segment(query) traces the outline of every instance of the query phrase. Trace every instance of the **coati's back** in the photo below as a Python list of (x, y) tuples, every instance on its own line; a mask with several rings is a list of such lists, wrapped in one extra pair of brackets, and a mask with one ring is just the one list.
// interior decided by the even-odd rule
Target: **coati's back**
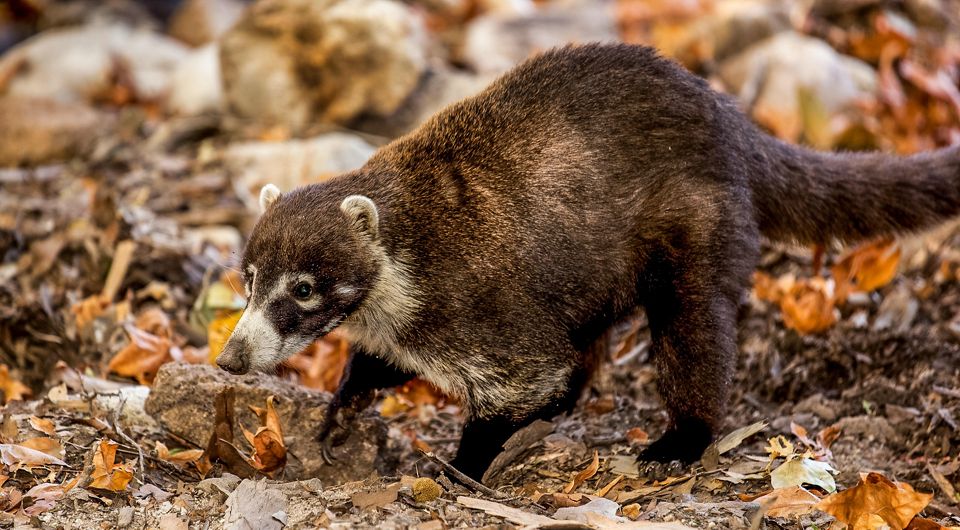
[[(448, 107), (410, 135), (387, 146), (372, 158), (364, 170), (378, 181), (367, 190), (374, 199), (384, 190), (401, 200), (404, 216), (391, 224), (405, 236), (397, 245), (411, 253), (427, 292), (434, 288), (441, 304), (465, 304), (483, 314), (515, 305), (528, 325), (533, 317), (575, 333), (581, 346), (595, 338), (598, 328), (636, 308), (640, 273), (665, 244), (681, 244), (682, 238), (705, 237), (715, 231), (718, 217), (750, 208), (742, 169), (728, 147), (740, 139), (718, 115), (731, 113), (705, 84), (647, 48), (625, 45), (557, 49), (524, 64), (477, 96)], [(450, 300), (449, 290), (471, 291)], [(407, 239), (412, 232), (418, 240), (413, 244)]]

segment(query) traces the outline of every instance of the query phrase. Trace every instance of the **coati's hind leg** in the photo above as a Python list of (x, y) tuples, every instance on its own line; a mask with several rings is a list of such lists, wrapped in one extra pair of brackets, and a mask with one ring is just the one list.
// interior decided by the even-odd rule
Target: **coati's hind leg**
[(653, 359), (658, 371), (658, 389), (670, 416), (670, 424), (666, 433), (640, 454), (639, 460), (667, 463), (673, 461), (691, 463), (700, 458), (705, 448), (709, 445), (724, 414), (737, 355), (736, 330), (737, 313), (741, 288), (749, 274), (749, 266), (739, 266), (739, 260), (713, 258), (705, 252), (674, 261), (678, 266), (670, 267), (665, 280), (646, 303), (651, 330)]
[(349, 428), (356, 416), (369, 406), (373, 400), (377, 390), (402, 385), (413, 378), (414, 374), (401, 370), (378, 357), (367, 353), (356, 346), (351, 346), (351, 356), (345, 368), (339, 387), (326, 412), (321, 429), (316, 438), (322, 442), (324, 453), (321, 457), (330, 464), (333, 459), (330, 447), (344, 444), (349, 434)]

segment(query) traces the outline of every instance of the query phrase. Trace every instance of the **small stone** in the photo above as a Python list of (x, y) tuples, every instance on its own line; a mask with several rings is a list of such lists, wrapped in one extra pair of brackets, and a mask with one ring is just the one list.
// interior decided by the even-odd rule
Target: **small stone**
[(412, 489), (414, 499), (419, 503), (429, 502), (437, 499), (442, 494), (442, 490), (439, 484), (432, 479), (425, 477), (420, 477), (414, 483)]
[(134, 508), (130, 506), (124, 506), (119, 509), (118, 514), (118, 520), (117, 524), (119, 528), (124, 528), (128, 526), (132, 523), (134, 514)]

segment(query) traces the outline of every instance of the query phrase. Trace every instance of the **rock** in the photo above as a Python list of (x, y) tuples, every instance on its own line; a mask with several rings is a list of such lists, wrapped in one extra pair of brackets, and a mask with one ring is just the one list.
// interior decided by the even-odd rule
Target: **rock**
[(218, 112), (224, 107), (224, 98), (220, 68), (219, 49), (216, 44), (210, 44), (194, 51), (181, 62), (172, 74), (170, 92), (167, 102), (167, 106), (172, 112), (183, 115), (193, 115), (208, 112)]
[(171, 18), (168, 31), (170, 35), (192, 46), (200, 46), (213, 42), (229, 29), (242, 15), (249, 2), (238, 0), (186, 0), (179, 5)]
[(98, 417), (109, 417), (113, 414), (117, 414), (119, 419), (125, 426), (152, 429), (158, 427), (153, 417), (146, 413), (145, 404), (150, 392), (150, 387), (139, 385), (126, 385), (110, 393), (97, 393), (93, 399), (94, 413)]
[(113, 118), (84, 105), (36, 98), (6, 97), (0, 99), (0, 168), (23, 164), (36, 165), (83, 155), (91, 152), (98, 137), (109, 133), (113, 123)]
[(344, 133), (331, 133), (304, 140), (292, 140), (284, 142), (247, 142), (232, 144), (223, 153), (224, 163), (236, 176), (234, 180), (238, 193), (250, 208), (257, 210), (260, 188), (267, 183), (272, 183), (285, 191), (304, 184), (321, 181), (340, 173), (358, 168), (363, 165), (373, 152), (375, 148), (357, 136)]
[(287, 495), (278, 489), (271, 487), (266, 480), (257, 480), (245, 479), (228, 497), (226, 503), (227, 510), (223, 523), (223, 528), (227, 530), (281, 530), (285, 525), (273, 516), (278, 512), (285, 512), (287, 508)]
[(734, 54), (738, 53), (751, 45), (791, 28), (788, 6), (784, 3), (767, 0), (729, 0), (717, 4), (713, 10), (695, 19), (692, 23), (676, 32), (665, 32), (665, 36), (656, 40), (655, 44), (665, 55), (673, 57), (692, 68), (699, 68), (704, 61), (721, 61)]
[(392, 0), (264, 0), (253, 5), (221, 39), (221, 69), (228, 108), (235, 117), (266, 127), (282, 126), (298, 137), (306, 134), (309, 127), (316, 124), (347, 124), (361, 115), (387, 116), (394, 113), (418, 85), (427, 66), (425, 33), (420, 18), (408, 7)]
[[(330, 394), (311, 391), (266, 374), (233, 376), (212, 366), (169, 363), (160, 368), (145, 409), (169, 431), (199, 446), (206, 446), (214, 427), (214, 398), (227, 387), (235, 389), (235, 445), (245, 451), (247, 447), (240, 434), (240, 425), (252, 428), (258, 425), (256, 416), (249, 410), (249, 406), (263, 407), (267, 397), (271, 395), (277, 396), (276, 409), (284, 429), (289, 456), (283, 475), (286, 479), (315, 477), (327, 483), (339, 483), (363, 479), (375, 472), (390, 473), (380, 455), (386, 440), (386, 427), (373, 410), (362, 415), (344, 445), (333, 450), (342, 457), (332, 465), (326, 465), (320, 455), (321, 446), (315, 439), (330, 399)], [(284, 507), (280, 507), (265, 513), (267, 517)]]
[(893, 290), (886, 295), (878, 310), (872, 326), (873, 331), (891, 330), (896, 333), (903, 334), (908, 332), (918, 313), (919, 303), (909, 287), (901, 283)]
[(137, 100), (158, 100), (168, 92), (172, 72), (187, 55), (187, 49), (176, 41), (145, 29), (132, 29), (124, 25), (108, 25), (93, 24), (85, 26), (45, 31), (25, 41), (4, 55), (0, 62), (0, 79), (9, 79), (5, 85), (7, 95), (51, 99), (63, 102), (87, 102), (104, 97), (109, 91), (117, 75), (129, 76)]
[(581, 43), (600, 41), (618, 41), (618, 36), (612, 4), (546, 8), (531, 14), (519, 16), (511, 13), (495, 12), (474, 19), (467, 29), (459, 59), (477, 71), (483, 73), (502, 73), (535, 53), (570, 42)]
[(354, 123), (353, 127), (360, 131), (389, 138), (399, 136), (415, 128), (448, 105), (477, 93), (486, 87), (496, 76), (489, 74), (475, 74), (438, 65), (428, 70), (423, 77), (421, 82), (407, 100), (394, 114), (384, 117), (365, 117)]
[(750, 105), (753, 118), (783, 139), (797, 141), (803, 131), (801, 92), (806, 92), (829, 116), (847, 109), (859, 100), (873, 99), (877, 86), (877, 75), (871, 67), (862, 61), (840, 54), (823, 41), (793, 32), (784, 32), (754, 45), (723, 63), (719, 70), (720, 78), (744, 103)]

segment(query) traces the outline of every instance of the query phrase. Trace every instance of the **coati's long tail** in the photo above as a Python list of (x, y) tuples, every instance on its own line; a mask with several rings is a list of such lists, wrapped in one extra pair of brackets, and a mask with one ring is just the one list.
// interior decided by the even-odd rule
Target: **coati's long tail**
[(820, 152), (787, 144), (765, 135), (752, 162), (757, 164), (749, 177), (753, 193), (753, 200), (761, 232), (770, 239), (811, 244), (828, 242), (833, 239), (851, 242), (881, 235), (923, 230), (960, 213), (960, 145), (904, 157), (881, 153), (838, 153)]

